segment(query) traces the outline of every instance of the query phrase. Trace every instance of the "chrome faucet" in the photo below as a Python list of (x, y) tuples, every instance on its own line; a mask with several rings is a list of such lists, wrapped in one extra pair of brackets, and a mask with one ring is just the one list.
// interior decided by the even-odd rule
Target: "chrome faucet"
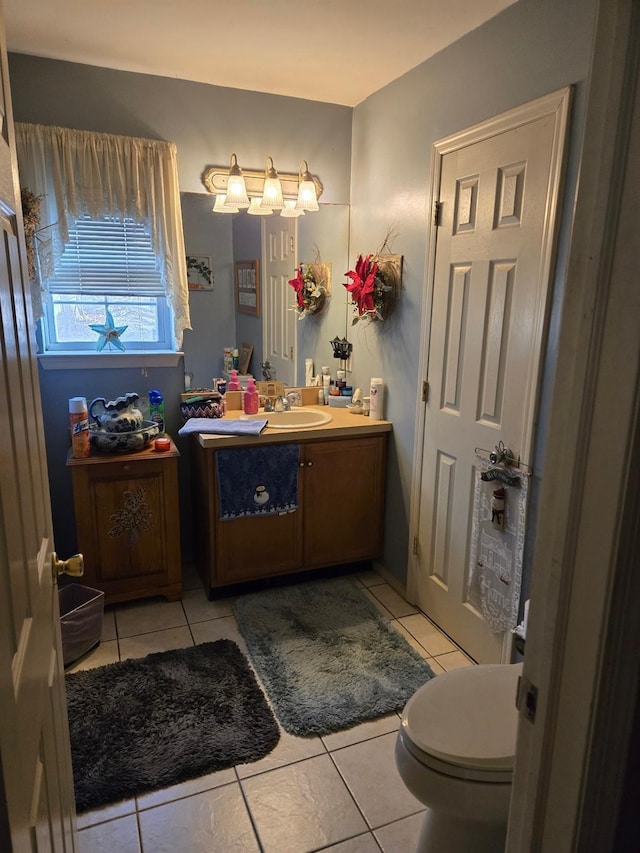
[(281, 395), (278, 395), (273, 406), (273, 410), (277, 412), (280, 411), (290, 411), (290, 402), (288, 398)]

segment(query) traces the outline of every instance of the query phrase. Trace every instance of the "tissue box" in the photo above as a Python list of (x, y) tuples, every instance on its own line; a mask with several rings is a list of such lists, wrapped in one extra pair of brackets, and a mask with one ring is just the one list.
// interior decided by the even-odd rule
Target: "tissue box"
[(352, 396), (333, 396), (329, 395), (328, 399), (328, 403), (330, 407), (335, 407), (344, 408), (352, 403)]

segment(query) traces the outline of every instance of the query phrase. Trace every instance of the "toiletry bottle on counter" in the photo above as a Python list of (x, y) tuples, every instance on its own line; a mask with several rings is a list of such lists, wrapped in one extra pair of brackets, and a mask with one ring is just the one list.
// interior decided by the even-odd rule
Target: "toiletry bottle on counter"
[(82, 397), (69, 398), (69, 414), (71, 437), (72, 455), (76, 458), (84, 458), (90, 456), (90, 445), (88, 411), (86, 398)]
[(241, 390), (241, 386), (240, 381), (238, 376), (238, 372), (236, 369), (232, 369), (229, 381), (227, 387), (227, 391), (237, 391)]
[(249, 377), (247, 388), (243, 395), (243, 409), (245, 414), (255, 414), (258, 412), (259, 404), (259, 395), (255, 385), (254, 377)]
[(163, 398), (161, 392), (158, 390), (149, 390), (149, 400), (150, 420), (158, 424), (159, 430), (159, 434), (162, 435), (165, 430), (165, 407)]
[(370, 388), (370, 406), (369, 417), (375, 420), (380, 419), (384, 419), (384, 384), (382, 378), (376, 377), (371, 379)]

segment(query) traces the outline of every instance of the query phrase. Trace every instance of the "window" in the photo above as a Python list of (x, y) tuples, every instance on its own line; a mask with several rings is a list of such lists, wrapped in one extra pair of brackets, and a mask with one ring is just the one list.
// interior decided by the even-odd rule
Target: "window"
[(177, 151), (175, 143), (16, 122), (15, 131), (21, 186), (40, 201), (32, 243), (37, 262), (30, 280), (34, 319), (43, 318), (43, 334), (46, 351), (97, 350), (98, 335), (88, 326), (106, 324), (108, 311), (116, 327), (128, 326), (122, 342), (126, 350), (181, 350), (184, 329), (190, 329), (189, 295), (177, 170)]
[(164, 289), (150, 237), (143, 224), (127, 218), (122, 219), (110, 218), (95, 219), (84, 215), (69, 227), (69, 238), (49, 280), (48, 295), (44, 304), (44, 322), (45, 346), (48, 351), (73, 350), (96, 350), (98, 334), (89, 327), (93, 324), (103, 325), (109, 310), (116, 326), (127, 326), (121, 340), (127, 351), (136, 350), (171, 349), (171, 320)]

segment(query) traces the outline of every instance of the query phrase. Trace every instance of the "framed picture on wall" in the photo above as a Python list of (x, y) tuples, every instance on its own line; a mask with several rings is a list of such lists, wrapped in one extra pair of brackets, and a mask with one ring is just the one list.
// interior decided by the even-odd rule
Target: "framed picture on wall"
[(248, 372), (250, 362), (253, 350), (253, 346), (249, 344), (243, 343), (240, 348), (239, 353), (239, 366), (238, 370), (241, 375), (246, 375)]
[(211, 257), (207, 255), (186, 255), (187, 273), (187, 277), (189, 290), (213, 290), (214, 282), (212, 267)]
[(260, 314), (260, 292), (259, 269), (259, 260), (235, 261), (235, 281), (236, 311), (242, 313), (249, 314), (258, 317)]

